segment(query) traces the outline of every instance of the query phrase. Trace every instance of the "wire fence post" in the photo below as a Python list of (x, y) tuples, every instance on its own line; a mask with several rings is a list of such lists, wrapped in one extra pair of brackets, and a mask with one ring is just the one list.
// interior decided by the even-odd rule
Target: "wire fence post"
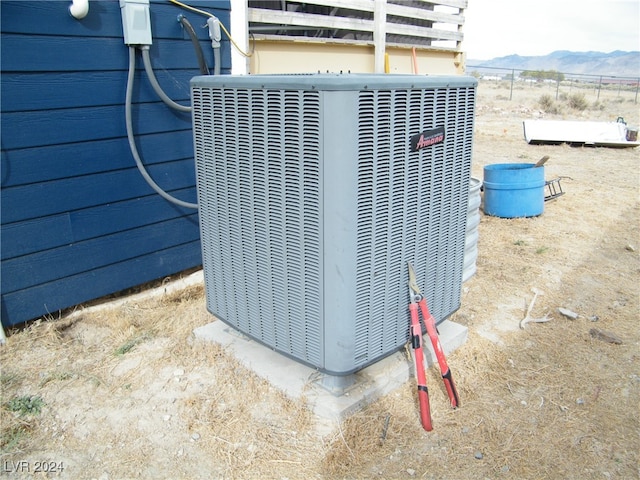
[(555, 99), (558, 100), (559, 95), (559, 91), (561, 74), (558, 72), (556, 79), (556, 95)]
[(600, 94), (602, 83), (602, 76), (600, 76), (597, 90), (597, 98), (598, 102), (600, 98)]
[(509, 100), (511, 101), (513, 97), (513, 91), (515, 74), (515, 70), (513, 68), (511, 74), (510, 94)]

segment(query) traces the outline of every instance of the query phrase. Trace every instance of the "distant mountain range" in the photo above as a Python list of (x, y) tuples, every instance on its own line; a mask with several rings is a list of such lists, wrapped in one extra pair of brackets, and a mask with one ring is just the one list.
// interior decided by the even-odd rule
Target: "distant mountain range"
[(523, 70), (552, 70), (569, 74), (584, 74), (623, 77), (640, 77), (640, 51), (615, 51), (608, 53), (591, 51), (585, 52), (576, 52), (559, 50), (544, 56), (528, 56), (512, 55), (486, 60), (479, 60), (467, 59), (467, 72), (480, 71), (489, 73), (493, 68)]

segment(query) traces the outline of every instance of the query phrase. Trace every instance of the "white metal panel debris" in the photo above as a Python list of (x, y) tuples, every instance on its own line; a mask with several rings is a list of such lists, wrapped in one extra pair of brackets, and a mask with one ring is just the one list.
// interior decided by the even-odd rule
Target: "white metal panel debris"
[[(523, 124), (525, 140), (529, 143), (565, 143), (580, 144), (592, 146), (625, 147), (637, 147), (640, 143), (637, 139), (637, 131), (629, 128), (624, 122), (565, 121), (561, 120), (525, 120)], [(629, 140), (634, 136), (627, 134), (636, 132), (635, 139)]]

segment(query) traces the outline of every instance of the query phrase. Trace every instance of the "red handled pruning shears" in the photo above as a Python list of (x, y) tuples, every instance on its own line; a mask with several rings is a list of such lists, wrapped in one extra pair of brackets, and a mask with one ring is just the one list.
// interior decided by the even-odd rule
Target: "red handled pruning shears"
[(424, 356), (422, 346), (422, 329), (420, 323), (418, 311), (419, 307), (441, 371), (443, 379), (452, 407), (456, 409), (459, 405), (459, 399), (438, 335), (435, 320), (429, 311), (426, 301), (417, 284), (414, 267), (409, 261), (408, 265), (409, 275), (409, 286), (411, 325), (410, 329), (412, 346), (414, 350), (421, 421), (423, 428), (427, 431), (432, 431), (432, 425), (424, 364)]

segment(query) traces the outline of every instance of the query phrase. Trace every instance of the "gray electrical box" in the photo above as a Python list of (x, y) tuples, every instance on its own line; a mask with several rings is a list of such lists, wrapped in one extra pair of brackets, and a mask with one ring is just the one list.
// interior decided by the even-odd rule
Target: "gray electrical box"
[(239, 331), (285, 355), (331, 375), (348, 375), (404, 347), (410, 330), (407, 261), (412, 261), (431, 311), (438, 324), (460, 307), (477, 82), (472, 77), (356, 74), (293, 75), (204, 76), (192, 78), (191, 87), (198, 199), (207, 308), (212, 314)]
[(120, 4), (124, 38), (125, 45), (152, 45), (152, 38), (150, 20), (149, 0), (120, 0)]

